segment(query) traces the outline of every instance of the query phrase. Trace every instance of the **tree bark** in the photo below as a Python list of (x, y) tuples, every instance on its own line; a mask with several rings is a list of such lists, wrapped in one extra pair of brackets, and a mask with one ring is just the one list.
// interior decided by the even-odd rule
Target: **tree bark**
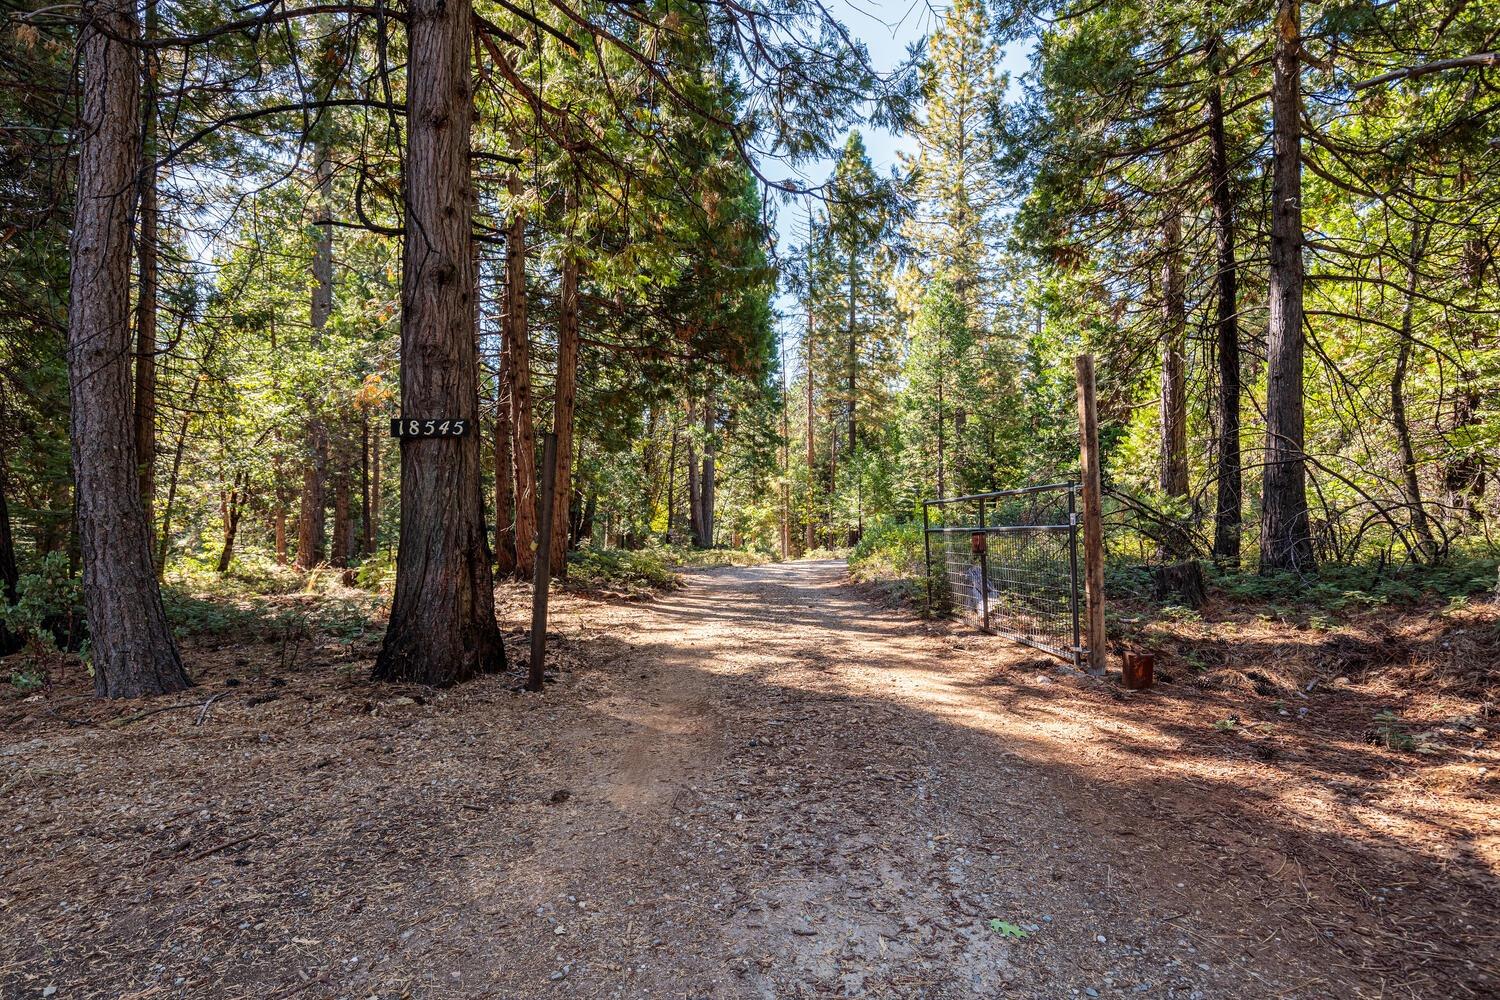
[(669, 543), (676, 523), (676, 478), (677, 456), (680, 434), (675, 413), (674, 413), (669, 451), (666, 469), (666, 532)]
[(692, 436), (692, 430), (697, 420), (696, 405), (691, 399), (688, 404), (686, 418), (689, 434), (686, 444), (686, 489), (688, 501), (689, 525), (690, 543), (697, 547), (702, 536), (699, 479), (699, 467), (696, 445)]
[[(7, 456), (0, 450), (0, 597), (6, 605), (14, 605), (19, 599), (18, 587), (19, 575), (8, 504), (9, 485)], [(10, 632), (4, 621), (0, 619), (0, 657), (20, 649), (23, 644), (17, 636)], [(0, 395), (0, 426), (4, 425), (3, 395)]]
[[(403, 249), (401, 352), (401, 408), (402, 416), (456, 418), (478, 428), (478, 354), (475, 340), (476, 300), (470, 256), (472, 208), (470, 150), (472, 106), (470, 52), (472, 7), (468, 0), (413, 0), (408, 5), (409, 64), (406, 169), (402, 191), (406, 222)], [(505, 653), (495, 618), (492, 576), (482, 504), (480, 435), (473, 433), (459, 437), (402, 440), (400, 531), (395, 588), (389, 625), (373, 671), (375, 679), (449, 685), (505, 666)]]
[[(159, 579), (164, 575), (170, 543), (170, 528), (185, 450), (190, 418), (189, 412), (184, 412), (179, 424), (178, 435), (163, 513), (161, 529), (158, 540), (157, 557), (155, 564), (156, 573)], [(195, 397), (198, 384), (195, 380), (193, 392), (189, 395), (189, 410)]]
[(8, 504), (9, 486), (8, 462), (3, 454), (0, 454), (0, 592), (7, 603), (14, 604), (18, 599), (19, 574), (12, 528)]
[[(574, 536), (574, 542), (576, 546), (592, 539), (597, 512), (597, 493), (591, 488), (584, 500), (578, 528)], [(606, 519), (606, 546), (608, 543), (608, 523)]]
[(712, 396), (707, 396), (704, 402), (704, 429), (705, 435), (704, 454), (700, 479), (699, 518), (700, 533), (697, 541), (700, 548), (708, 549), (714, 546), (714, 526), (716, 473), (715, 408)]
[(382, 437), (378, 434), (372, 439), (370, 460), (371, 464), (371, 522), (369, 530), (370, 538), (370, 551), (372, 555), (378, 551), (380, 540), (380, 529), (382, 509)]
[(851, 250), (849, 257), (847, 319), (848, 324), (847, 345), (847, 367), (848, 418), (847, 422), (848, 458), (852, 462), (857, 453), (857, 396), (859, 356), (857, 330), (857, 274), (855, 253)]
[(1420, 265), (1424, 253), (1426, 236), (1419, 223), (1414, 223), (1409, 254), (1400, 334), (1390, 389), (1393, 422), (1397, 435), (1401, 457), (1402, 481), (1412, 531), (1417, 537), (1417, 549), (1421, 560), (1430, 563), (1438, 556), (1438, 547), (1425, 510), (1417, 473), (1417, 461), (1406, 410), (1404, 384), (1412, 347), (1414, 314)]
[[(511, 421), (515, 495), (515, 576), (529, 580), (534, 575), (537, 523), (536, 453), (531, 380), (529, 332), (527, 324), (526, 249), (525, 214), (517, 207), (513, 212), (507, 241), (506, 316), (505, 325), (511, 382)], [(509, 180), (509, 192), (514, 199), (520, 199), (522, 188), (519, 176), (513, 173)]]
[(217, 566), (217, 573), (222, 575), (227, 573), (232, 561), (237, 532), (241, 517), (245, 489), (248, 483), (248, 474), (241, 474), (236, 476), (229, 490), (221, 492), (222, 538), (223, 542)]
[[(564, 503), (554, 503), (551, 548), (554, 578), (566, 581), (570, 515), (570, 504), (566, 501), (573, 493), (571, 475), (573, 462), (577, 364), (579, 348), (579, 298), (580, 264), (576, 252), (571, 247), (565, 254), (562, 262), (559, 313), (557, 369), (554, 396), (553, 430), (557, 439), (554, 496), (564, 498)], [(565, 201), (565, 211), (571, 216), (577, 205), (577, 190), (570, 184)]]
[(807, 325), (805, 341), (805, 455), (807, 482), (807, 496), (805, 510), (804, 546), (809, 551), (816, 548), (814, 513), (816, 489), (815, 467), (816, 462), (814, 396), (814, 365), (813, 342), (814, 325), (812, 305), (810, 295), (807, 304)]
[[(1229, 167), (1222, 101), (1222, 84), (1216, 81), (1208, 93), (1209, 167), (1217, 268), (1216, 360), (1218, 369), (1218, 432), (1214, 558), (1225, 566), (1238, 567), (1241, 555), (1242, 497), (1240, 394), (1241, 382), (1237, 316), (1237, 270), (1233, 215), (1233, 194), (1230, 186)], [(1211, 47), (1211, 59), (1216, 58), (1219, 46), (1216, 39)]]
[[(327, 554), (326, 524), (328, 463), (330, 446), (327, 428), (315, 401), (308, 399), (307, 450), (304, 469), (296, 566), (305, 571), (323, 562)], [(311, 304), (312, 348), (315, 352), (321, 348), (324, 331), (332, 311), (333, 265), (333, 233), (331, 222), (319, 221), (313, 263), (314, 287)], [(321, 219), (331, 211), (332, 173), (326, 135), (317, 138), (315, 173)]]
[(511, 424), (512, 390), (510, 368), (510, 352), (506, 346), (507, 338), (502, 331), (498, 353), (496, 414), (493, 446), (495, 485), (495, 554), (497, 575), (504, 576), (514, 575), (517, 562), (512, 428)]
[(287, 565), (287, 519), (285, 506), (278, 498), (273, 518), (275, 558), (278, 565)]
[(1162, 227), (1164, 261), (1162, 267), (1162, 303), (1163, 345), (1160, 396), (1160, 422), (1161, 444), (1160, 487), (1164, 495), (1175, 498), (1187, 497), (1188, 491), (1186, 360), (1186, 312), (1183, 276), (1178, 248), (1181, 241), (1181, 221), (1175, 208), (1168, 208)]
[(359, 549), (361, 556), (369, 557), (375, 550), (375, 542), (371, 500), (371, 441), (369, 416), (367, 411), (361, 413), (360, 446), (360, 542)]
[(1307, 573), (1316, 569), (1306, 492), (1304, 446), (1304, 335), (1303, 288), (1304, 278), (1300, 164), (1300, 0), (1278, 0), (1275, 22), (1272, 93), (1273, 182), (1266, 420), (1266, 463), (1263, 488), (1260, 566), (1261, 572), (1284, 571)]
[[(136, 308), (136, 364), (134, 386), (134, 430), (138, 467), (138, 486), (149, 532), (154, 521), (155, 467), (157, 448), (156, 421), (158, 302), (158, 206), (155, 132), (158, 110), (155, 51), (147, 50), (143, 59), (142, 151), (137, 253), (139, 283)], [(154, 37), (157, 18), (157, 5), (153, 0), (145, 5), (145, 39)]]
[(781, 506), (780, 529), (780, 553), (783, 560), (790, 559), (791, 551), (790, 472), (790, 440), (788, 387), (784, 345), (780, 349), (781, 367), (781, 435), (782, 439), (780, 496)]
[(350, 444), (345, 423), (341, 420), (338, 429), (338, 441), (332, 453), (333, 463), (333, 533), (330, 562), (332, 566), (345, 569), (349, 567), (353, 553), (353, 529), (351, 505), (351, 479)]
[(138, 35), (133, 5), (122, 0), (87, 0), (80, 41), (83, 80), (79, 135), (77, 195), (70, 250), (71, 265), (68, 346), (72, 460), (84, 590), (97, 694), (107, 697), (137, 697), (181, 690), (191, 685), (166, 620), (151, 555), (151, 533), (141, 501), (131, 390), (130, 263), (133, 209), (137, 200), (141, 128), (139, 60), (129, 41)]

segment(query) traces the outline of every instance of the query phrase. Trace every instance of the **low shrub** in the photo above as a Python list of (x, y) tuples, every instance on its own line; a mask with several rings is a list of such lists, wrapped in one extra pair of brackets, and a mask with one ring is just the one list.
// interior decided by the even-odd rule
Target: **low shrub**
[(680, 584), (680, 579), (671, 569), (661, 550), (653, 549), (632, 550), (587, 547), (568, 555), (568, 571), (570, 584), (589, 590), (605, 590), (622, 591), (633, 594), (673, 588)]
[(11, 605), (0, 599), (0, 622), (15, 639), (26, 644), (39, 644), (43, 647), (77, 651), (87, 642), (87, 625), (80, 578), (72, 574), (66, 553), (54, 552), (47, 554), (33, 570), (20, 576), (17, 587), (17, 602)]
[(913, 522), (890, 519), (880, 519), (870, 524), (847, 557), (851, 574), (859, 581), (876, 585), (892, 596), (907, 603), (916, 604), (925, 600), (926, 588), (923, 536), (921, 526)]
[(675, 544), (652, 547), (641, 551), (652, 551), (658, 553), (667, 564), (682, 567), (746, 566), (761, 565), (775, 560), (771, 553), (755, 549), (715, 548), (705, 549)]

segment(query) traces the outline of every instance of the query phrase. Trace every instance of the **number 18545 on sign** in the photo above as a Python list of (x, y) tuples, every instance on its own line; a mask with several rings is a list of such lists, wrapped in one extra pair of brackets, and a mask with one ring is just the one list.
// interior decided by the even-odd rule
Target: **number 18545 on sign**
[(464, 419), (446, 418), (392, 418), (390, 435), (397, 438), (460, 437), (468, 435), (471, 422)]

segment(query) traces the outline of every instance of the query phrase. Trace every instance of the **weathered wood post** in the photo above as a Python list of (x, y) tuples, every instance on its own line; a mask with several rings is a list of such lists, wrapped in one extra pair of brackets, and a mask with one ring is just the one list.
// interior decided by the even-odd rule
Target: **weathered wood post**
[[(546, 432), (544, 436), (544, 456), (534, 570), (534, 582), (528, 679), (525, 686), (527, 691), (541, 691), (543, 687), (548, 603), (551, 576), (552, 518), (554, 503), (557, 439), (554, 432)], [(529, 544), (529, 540), (518, 538), (518, 545)]]
[(1106, 645), (1104, 623), (1104, 560), (1101, 509), (1101, 479), (1099, 462), (1098, 423), (1095, 386), (1094, 359), (1091, 355), (1079, 355), (1076, 359), (1078, 403), (1086, 598), (1086, 630), (1088, 642), (1087, 670), (1092, 674), (1103, 675), (1106, 668)]

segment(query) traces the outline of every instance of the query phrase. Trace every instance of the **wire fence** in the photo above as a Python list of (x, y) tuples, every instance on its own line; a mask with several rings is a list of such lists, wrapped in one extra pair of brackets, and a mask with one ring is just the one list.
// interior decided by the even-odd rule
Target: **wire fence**
[(1063, 483), (1021, 489), (923, 501), (929, 608), (972, 619), (982, 628), (1078, 663), (1082, 660), (1077, 508), (1079, 484)]

